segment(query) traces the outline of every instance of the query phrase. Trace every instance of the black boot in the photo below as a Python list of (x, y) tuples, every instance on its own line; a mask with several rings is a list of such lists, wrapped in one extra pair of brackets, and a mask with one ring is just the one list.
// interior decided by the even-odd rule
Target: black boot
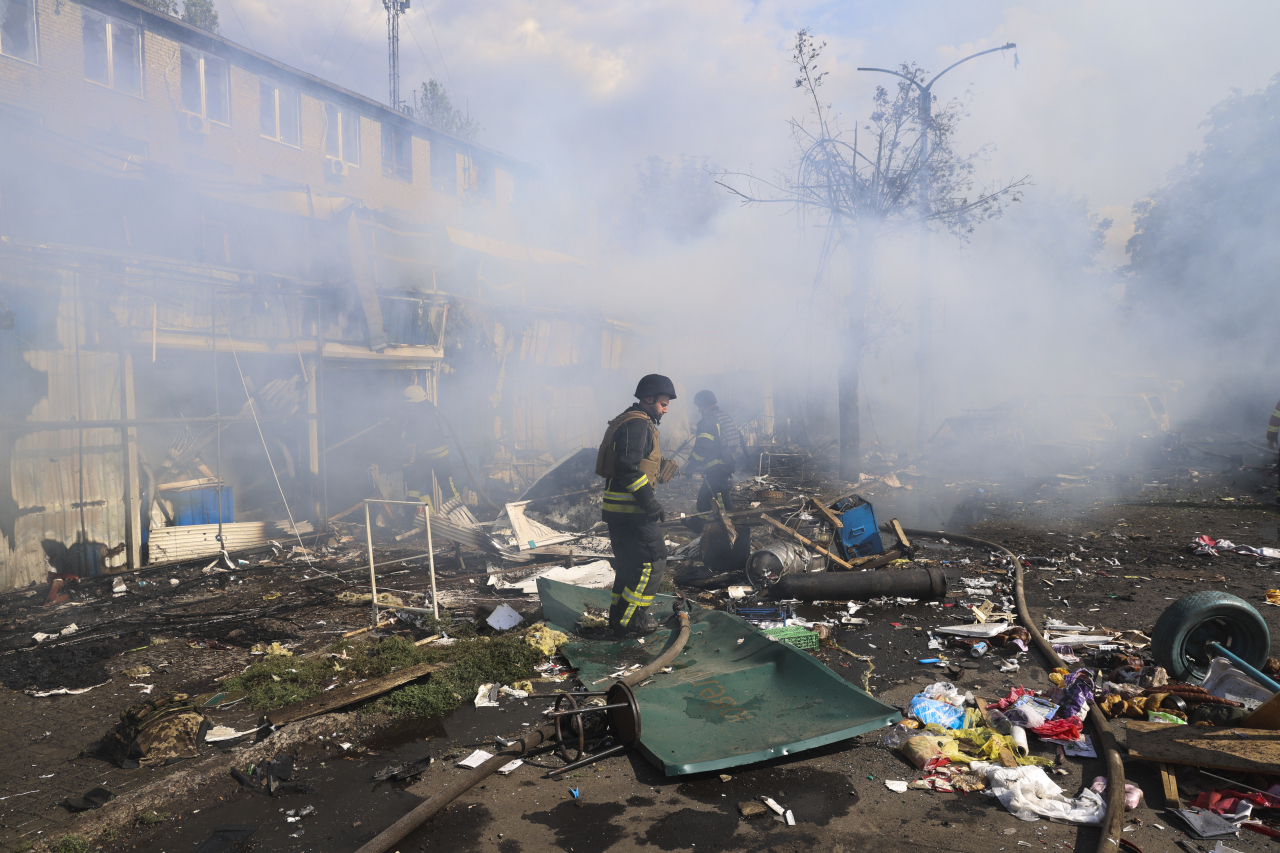
[(608, 617), (608, 632), (616, 636), (620, 636), (626, 630), (621, 624), (620, 620), (627, 606), (626, 601), (620, 601), (617, 603), (611, 604)]
[(639, 608), (639, 612), (632, 618), (629, 631), (637, 636), (647, 636), (654, 633), (660, 626), (650, 612), (650, 607)]
[(643, 637), (653, 634), (660, 626), (650, 613), (648, 607), (640, 607), (632, 617), (629, 623), (624, 626), (620, 625), (614, 629), (614, 636), (619, 639)]

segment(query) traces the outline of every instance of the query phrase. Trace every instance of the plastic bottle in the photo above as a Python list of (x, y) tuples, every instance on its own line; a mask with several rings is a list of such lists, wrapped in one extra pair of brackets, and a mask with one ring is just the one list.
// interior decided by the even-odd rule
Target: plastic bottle
[(986, 713), (990, 726), (997, 732), (1002, 735), (1008, 735), (1011, 733), (1013, 726), (1006, 716), (1000, 711), (992, 708), (988, 708)]

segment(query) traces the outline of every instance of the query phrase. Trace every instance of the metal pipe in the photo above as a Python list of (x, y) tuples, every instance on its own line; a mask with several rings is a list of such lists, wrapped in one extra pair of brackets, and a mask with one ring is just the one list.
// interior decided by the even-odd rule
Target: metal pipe
[(422, 505), (424, 515), (425, 527), (427, 538), (433, 617), (437, 620), (439, 619), (438, 602), (431, 523), (431, 513), (429, 507)]
[[(54, 420), (26, 422), (0, 421), (0, 432), (26, 433), (78, 429), (116, 429), (149, 425), (218, 424), (253, 423), (253, 417), (220, 417), (215, 415), (204, 417), (172, 417), (77, 420)], [(300, 421), (318, 419), (318, 414), (299, 413), (291, 415), (259, 415), (259, 421)]]
[[(1102, 747), (1107, 770), (1106, 813), (1100, 828), (1101, 833), (1094, 853), (1114, 853), (1121, 831), (1125, 810), (1125, 780), (1124, 769), (1116, 741), (1100, 708), (1090, 697), (1088, 717), (1092, 724), (1095, 744)], [(903, 531), (913, 538), (940, 538), (1003, 553), (1011, 562), (1015, 570), (1014, 596), (1019, 620), (1029, 632), (1036, 647), (1053, 667), (1067, 669), (1065, 663), (1044, 637), (1031, 618), (1025, 601), (1022, 563), (1012, 552), (1000, 545), (963, 534), (907, 528)]]
[(865, 600), (889, 596), (913, 598), (924, 600), (940, 600), (946, 597), (947, 584), (944, 572), (936, 567), (928, 566), (923, 568), (889, 572), (817, 572), (784, 575), (778, 582), (769, 588), (769, 595), (776, 599), (798, 599), (804, 601), (842, 599)]
[[(361, 847), (356, 853), (386, 853), (417, 828), (433, 818), (449, 804), (511, 761), (555, 737), (555, 724), (548, 724), (534, 730), (470, 772), (459, 777)], [(664, 652), (648, 664), (622, 680), (629, 686), (644, 680), (666, 665), (681, 652), (690, 634), (689, 616), (687, 612), (679, 612), (680, 628), (673, 641)]]
[(1215, 641), (1211, 641), (1206, 644), (1206, 649), (1227, 659), (1260, 684), (1275, 693), (1280, 693), (1280, 684), (1275, 681), (1247, 662)]
[(371, 597), (371, 605), (372, 625), (376, 626), (378, 621), (377, 595), (371, 520), (369, 507), (370, 500), (363, 501), (369, 566)]

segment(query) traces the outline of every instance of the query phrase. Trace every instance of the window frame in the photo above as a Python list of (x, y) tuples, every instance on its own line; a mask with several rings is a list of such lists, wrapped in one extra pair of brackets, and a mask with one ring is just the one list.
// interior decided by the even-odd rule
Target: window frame
[[(146, 87), (145, 78), (145, 30), (141, 25), (128, 22), (100, 12), (86, 8), (81, 8), (81, 43), (84, 47), (84, 21), (86, 17), (100, 20), (104, 26), (105, 63), (107, 75), (106, 83), (87, 76), (87, 69), (84, 69), (84, 80), (94, 85), (111, 90), (130, 97), (145, 100)], [(119, 88), (116, 84), (115, 28), (119, 24), (137, 31), (137, 49), (138, 89), (137, 93)]]
[(463, 188), (459, 179), (458, 156), (461, 152), (460, 148), (451, 141), (432, 139), (430, 143), (431, 165), (431, 189), (448, 197), (460, 197), (463, 193)]
[[(261, 137), (297, 149), (302, 149), (301, 114), (301, 92), (299, 88), (287, 85), (267, 77), (260, 77), (259, 95), (260, 99), (259, 108), (260, 125), (259, 129)], [(295, 114), (296, 122), (297, 142), (290, 142), (283, 138), (281, 119), (281, 91), (291, 92), (296, 106)], [(269, 85), (272, 89), (275, 136), (263, 132), (261, 124), (262, 112), (262, 105), (261, 101), (263, 88)]]
[[(230, 80), (231, 64), (228, 60), (184, 44), (180, 44), (179, 73), (180, 98), (185, 95), (181, 80), (181, 52), (189, 52), (197, 57), (197, 72), (200, 89), (199, 97), (200, 103), (199, 113), (188, 109), (184, 100), (183, 107), (184, 111), (196, 115), (207, 121), (227, 127), (231, 126), (232, 109), (230, 101), (231, 85)], [(210, 58), (222, 63), (224, 67), (223, 77), (226, 105), (226, 121), (210, 117), (208, 106), (208, 64), (206, 60)]]
[[(31, 65), (39, 67), (41, 55), (40, 46), (40, 26), (38, 10), (38, 0), (21, 0), (27, 3), (31, 14), (31, 37), (33, 48), (33, 58), (29, 59), (4, 51), (3, 31), (0, 31), (0, 56)], [(11, 4), (15, 0), (10, 0)]]
[[(411, 130), (399, 128), (384, 119), (381, 123), (381, 155), (383, 176), (411, 184), (414, 180), (413, 171), (413, 134)], [(404, 141), (404, 150), (408, 156), (403, 164), (397, 154), (397, 143), (401, 137)], [(387, 155), (389, 150), (392, 156), (389, 162)]]
[[(330, 101), (324, 101), (325, 133), (323, 144), (325, 156), (331, 159), (337, 159), (349, 166), (356, 168), (361, 166), (362, 143), (360, 129), (361, 115)], [(330, 120), (330, 110), (336, 113), (338, 120), (337, 136), (336, 137), (338, 151), (336, 155), (329, 151), (330, 135), (334, 129)], [(354, 124), (355, 160), (351, 159), (347, 143), (347, 131), (350, 119)]]

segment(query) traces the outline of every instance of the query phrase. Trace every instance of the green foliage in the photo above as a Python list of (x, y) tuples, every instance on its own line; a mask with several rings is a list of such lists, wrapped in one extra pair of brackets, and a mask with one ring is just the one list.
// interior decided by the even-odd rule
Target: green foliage
[(532, 675), (534, 666), (542, 656), (526, 642), (522, 634), (508, 634), (492, 639), (483, 638), (466, 642), (460, 641), (451, 648), (462, 650), (453, 658), (451, 666), (433, 674), (424, 682), (405, 686), (384, 697), (377, 705), (380, 709), (397, 716), (441, 716), (474, 697), (479, 686), (485, 683), (509, 683)]
[(54, 853), (87, 853), (90, 849), (90, 843), (88, 839), (81, 835), (73, 833), (62, 837), (53, 847)]
[(158, 812), (153, 810), (139, 816), (138, 823), (143, 826), (155, 826), (170, 820), (172, 816), (168, 813)]
[(143, 5), (160, 13), (179, 18), (187, 23), (215, 34), (219, 33), (219, 16), (212, 0), (185, 0), (179, 13), (178, 0), (139, 0)]
[(470, 117), (454, 106), (444, 86), (433, 79), (421, 85), (421, 92), (415, 92), (415, 112), (422, 121), (431, 126), (474, 142), (482, 128), (477, 120)]
[(1246, 364), (1272, 365), (1280, 349), (1275, 333), (1264, 323), (1239, 322), (1243, 318), (1274, 316), (1277, 306), (1276, 271), (1280, 266), (1280, 191), (1280, 74), (1263, 90), (1248, 94), (1237, 92), (1213, 107), (1202, 126), (1206, 128), (1203, 145), (1171, 177), (1171, 181), (1134, 206), (1136, 232), (1126, 245), (1130, 260), (1126, 271), (1133, 278), (1127, 292), (1135, 307), (1147, 314), (1164, 315), (1180, 325), (1160, 327), (1160, 343), (1184, 352), (1189, 339), (1201, 338), (1206, 346), (1233, 350), (1234, 368), (1245, 369)]
[(176, 17), (180, 14), (176, 0), (138, 0), (145, 6), (161, 13)]
[[(212, 0), (184, 0), (182, 15), (182, 20), (194, 26), (208, 31), (215, 34), (219, 34), (219, 16)], [(158, 0), (158, 2), (165, 2), (165, 0)]]
[[(344, 640), (327, 649), (348, 659), (323, 657), (304, 659), (289, 657), (268, 657), (225, 683), (226, 689), (248, 691), (247, 702), (256, 709), (266, 711), (294, 704), (323, 693), (331, 683), (385, 676), (397, 670), (424, 663), (449, 663), (450, 667), (434, 673), (425, 682), (407, 685), (382, 697), (370, 707), (396, 715), (438, 716), (452, 710), (473, 697), (480, 683), (506, 683), (528, 677), (541, 655), (526, 642), (521, 631), (493, 637), (474, 637), (474, 628), (470, 628), (471, 635), (448, 647), (418, 646), (400, 637), (354, 643)], [(445, 623), (444, 627), (453, 637), (463, 633), (461, 626)]]

